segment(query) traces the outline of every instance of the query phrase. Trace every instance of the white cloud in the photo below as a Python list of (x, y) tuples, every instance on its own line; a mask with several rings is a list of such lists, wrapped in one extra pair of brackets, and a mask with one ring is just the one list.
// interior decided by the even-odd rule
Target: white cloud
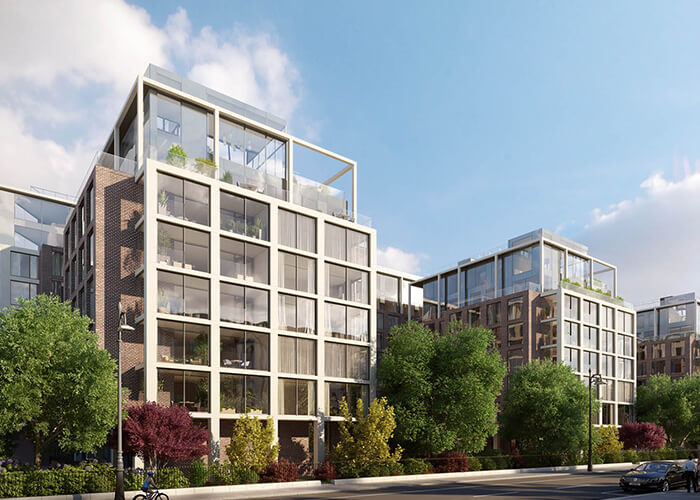
[(700, 248), (700, 232), (696, 230), (697, 220), (700, 215), (700, 171), (686, 170), (685, 176), (677, 181), (668, 180), (660, 173), (652, 175), (641, 184), (644, 193), (633, 200), (624, 200), (603, 210), (597, 209), (593, 212), (593, 220), (585, 229), (580, 239), (588, 244), (593, 254), (617, 266), (621, 294), (626, 300), (636, 304), (652, 301), (664, 296), (700, 290), (700, 267), (698, 263), (698, 252)]
[(383, 249), (379, 248), (377, 250), (377, 264), (385, 267), (399, 271), (416, 274), (420, 274), (421, 261), (425, 258), (422, 255), (409, 253), (397, 248), (390, 246)]
[[(153, 24), (147, 11), (120, 0), (62, 0), (4, 2), (0, 19), (0, 114), (4, 119), (0, 126), (0, 173), (4, 182), (24, 188), (37, 183), (72, 193), (76, 190), (95, 151), (101, 148), (136, 76), (152, 63), (171, 69), (177, 68), (187, 76), (224, 93), (287, 119), (295, 112), (300, 99), (299, 74), (287, 55), (277, 46), (270, 33), (235, 31), (221, 34), (206, 25), (195, 35), (186, 10), (178, 8), (162, 27)], [(21, 169), (7, 159), (20, 160)], [(47, 165), (52, 167), (52, 173), (47, 175)]]

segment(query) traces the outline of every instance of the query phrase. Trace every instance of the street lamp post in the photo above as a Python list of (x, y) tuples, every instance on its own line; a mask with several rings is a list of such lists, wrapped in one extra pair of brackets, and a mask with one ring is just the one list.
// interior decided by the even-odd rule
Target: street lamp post
[(122, 363), (121, 358), (122, 336), (123, 331), (134, 331), (134, 328), (126, 323), (126, 312), (123, 311), (121, 301), (119, 303), (118, 352), (118, 414), (117, 437), (117, 452), (116, 477), (115, 500), (124, 500), (124, 470), (122, 444)]
[(592, 472), (593, 469), (592, 464), (592, 387), (606, 384), (599, 373), (593, 374), (589, 367), (588, 379), (589, 397), (588, 405), (589, 415), (588, 438), (588, 463), (587, 468), (588, 472)]

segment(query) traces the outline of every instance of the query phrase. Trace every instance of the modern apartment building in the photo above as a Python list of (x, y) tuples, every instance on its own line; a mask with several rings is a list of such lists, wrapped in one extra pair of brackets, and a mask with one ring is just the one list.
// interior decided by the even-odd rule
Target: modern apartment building
[(388, 345), (389, 334), (392, 328), (408, 320), (410, 314), (409, 309), (413, 308), (413, 316), (416, 317), (422, 307), (422, 298), (414, 294), (414, 305), (411, 304), (409, 289), (412, 283), (420, 280), (420, 276), (409, 273), (401, 272), (383, 267), (378, 267), (376, 287), (377, 291), (377, 318), (376, 322), (377, 334), (377, 346), (378, 364), (381, 359), (381, 355)]
[(0, 185), (0, 308), (15, 305), (19, 298), (30, 298), (41, 293), (52, 293), (62, 296), (63, 284), (62, 258), (63, 250), (63, 230), (66, 219), (73, 206), (72, 201), (55, 193), (36, 188), (30, 191)]
[(700, 301), (695, 292), (665, 297), (654, 303), (637, 307), (637, 381), (638, 385), (646, 382), (651, 375), (664, 374), (677, 378), (694, 373), (700, 373)]
[(411, 294), (418, 293), (423, 302), (420, 320), (437, 332), (445, 331), (449, 322), (460, 321), (467, 325), (488, 327), (495, 333), (497, 346), (511, 373), (523, 364), (535, 359), (550, 359), (568, 364), (583, 378), (590, 372), (601, 374), (606, 384), (598, 388), (602, 407), (596, 421), (606, 425), (620, 425), (629, 419), (635, 395), (635, 358), (636, 346), (634, 309), (617, 296), (617, 268), (590, 255), (587, 247), (543, 229), (539, 229), (510, 240), (505, 248), (459, 262), (457, 266), (426, 278), (410, 287)]
[[(157, 67), (150, 65), (144, 75), (138, 77), (102, 151), (96, 155), (64, 232), (66, 297), (92, 318), (103, 345), (116, 357), (117, 307), (121, 301), (135, 330), (124, 338), (124, 381), (132, 399), (187, 406), (194, 418), (210, 427), (213, 458), (224, 458), (235, 420), (244, 414), (273, 417), (283, 456), (296, 460), (320, 460), (338, 422), (337, 407), (341, 398), (370, 400), (375, 394), (377, 297), (376, 232), (357, 212), (356, 162), (287, 134), (285, 121)], [(319, 171), (330, 165), (336, 167), (317, 181), (302, 177), (299, 172)], [(334, 185), (348, 188), (349, 196)]]

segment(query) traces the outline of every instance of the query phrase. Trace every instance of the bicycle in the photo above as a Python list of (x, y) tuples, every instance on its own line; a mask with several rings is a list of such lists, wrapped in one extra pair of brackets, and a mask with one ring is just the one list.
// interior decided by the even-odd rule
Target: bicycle
[(133, 500), (169, 500), (168, 494), (161, 492), (157, 489), (150, 491), (146, 494), (140, 493), (133, 497)]

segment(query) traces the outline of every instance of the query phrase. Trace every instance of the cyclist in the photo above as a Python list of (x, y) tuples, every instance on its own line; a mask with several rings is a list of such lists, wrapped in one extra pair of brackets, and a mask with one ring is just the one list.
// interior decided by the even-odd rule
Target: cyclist
[(159, 490), (153, 479), (154, 475), (153, 471), (148, 471), (147, 476), (143, 484), (141, 489), (146, 495), (149, 500), (153, 495), (153, 491), (150, 491), (151, 486), (155, 490)]

